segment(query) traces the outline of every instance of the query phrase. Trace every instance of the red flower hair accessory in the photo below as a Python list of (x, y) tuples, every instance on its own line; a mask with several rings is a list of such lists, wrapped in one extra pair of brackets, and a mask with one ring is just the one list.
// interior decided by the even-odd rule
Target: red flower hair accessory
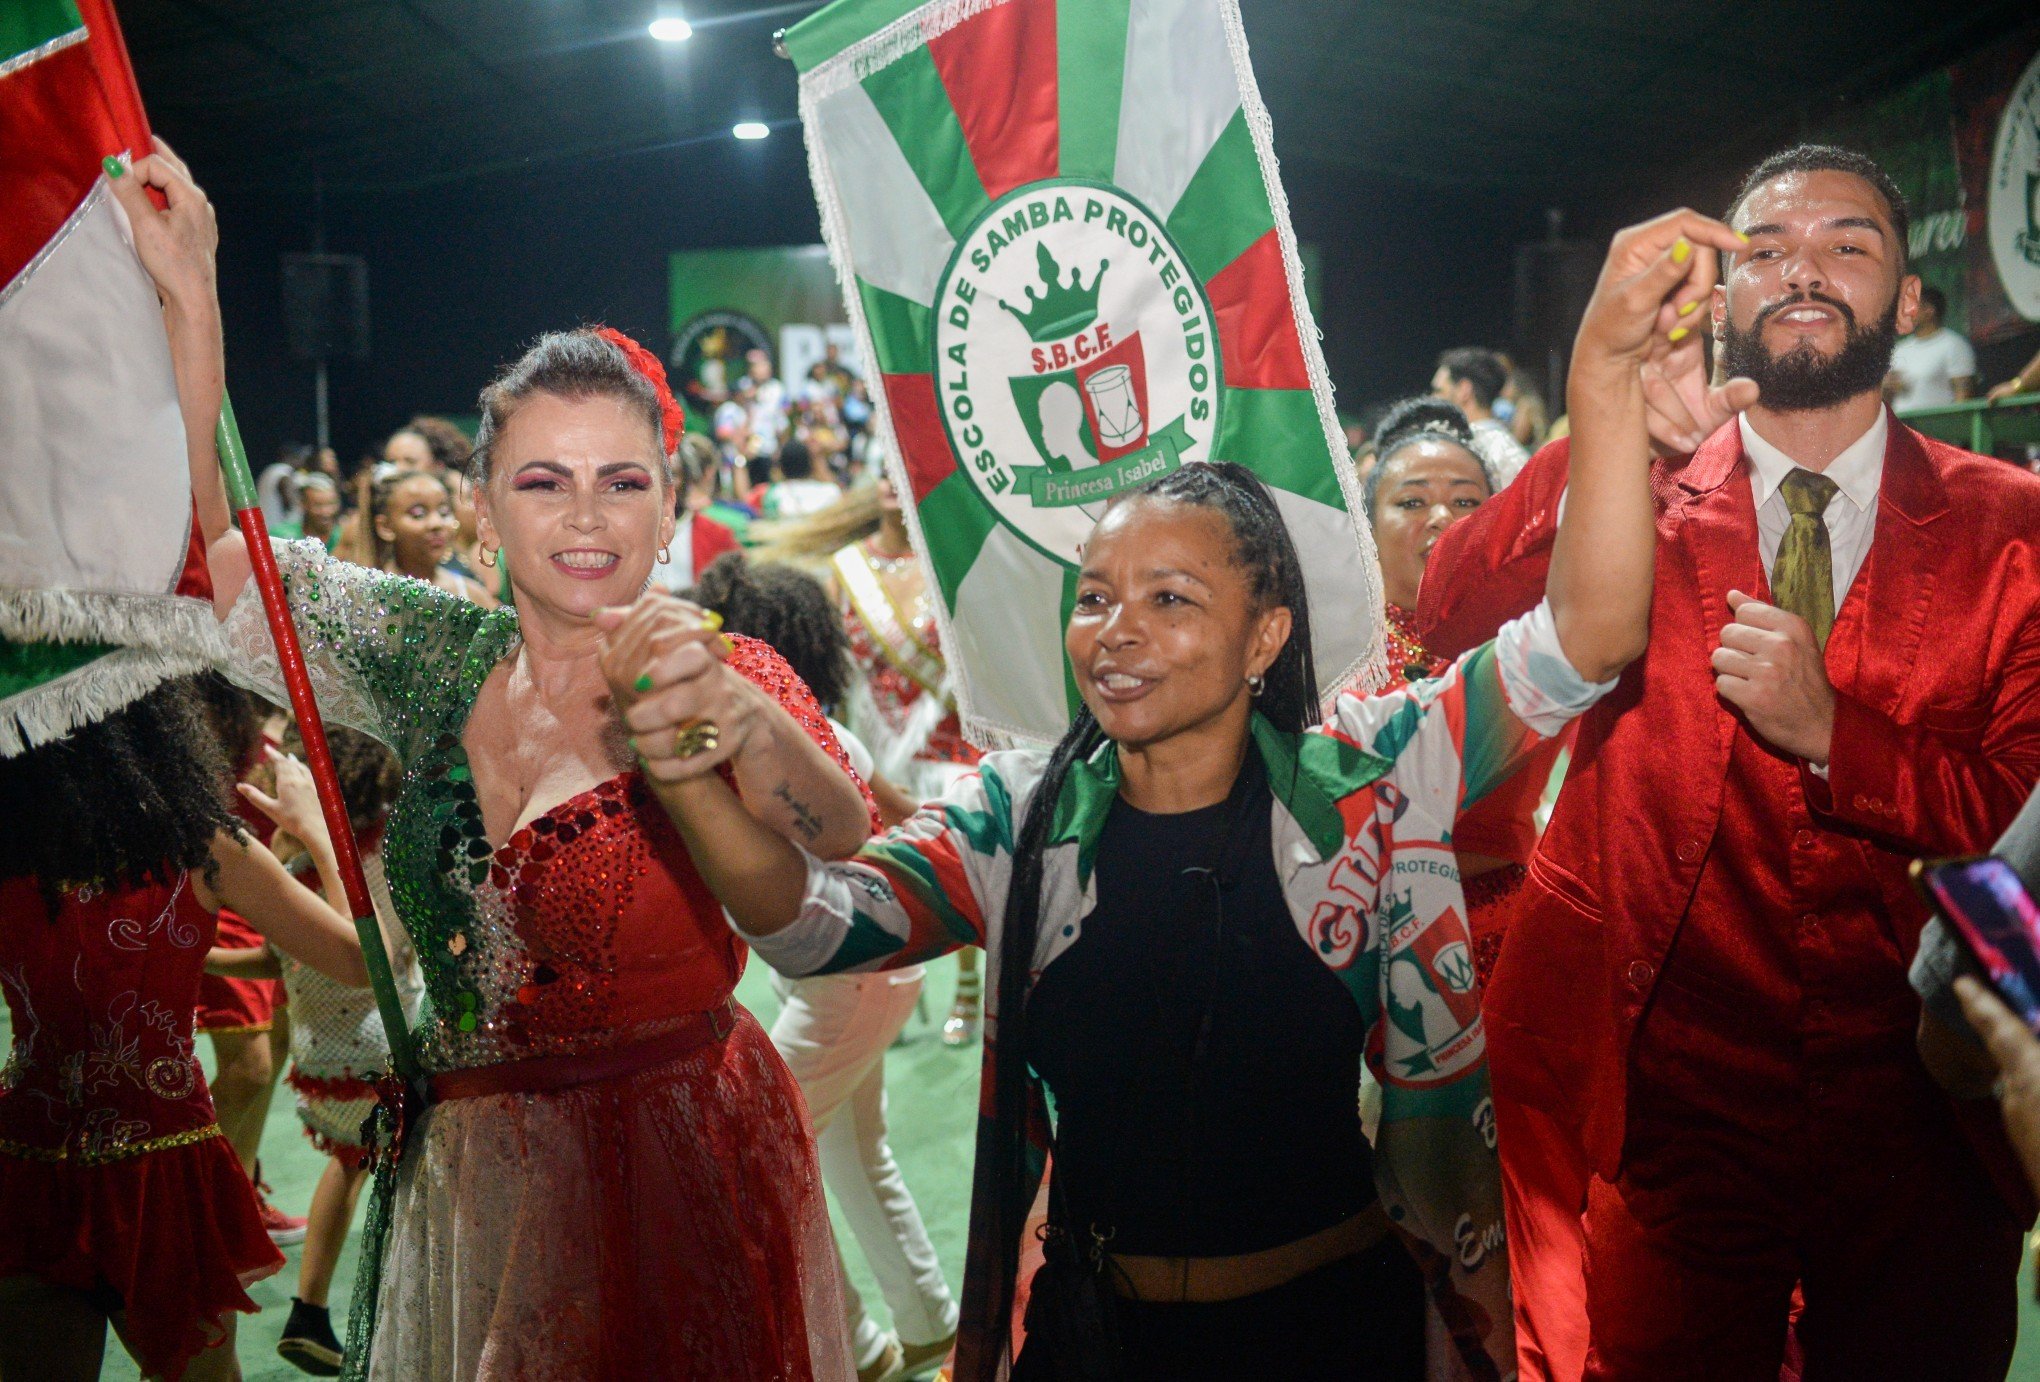
[(624, 354), (634, 370), (652, 385), (660, 405), (665, 455), (671, 456), (675, 453), (684, 430), (684, 412), (671, 391), (666, 371), (658, 357), (627, 335), (611, 327), (599, 326), (592, 328), (594, 333), (619, 348)]

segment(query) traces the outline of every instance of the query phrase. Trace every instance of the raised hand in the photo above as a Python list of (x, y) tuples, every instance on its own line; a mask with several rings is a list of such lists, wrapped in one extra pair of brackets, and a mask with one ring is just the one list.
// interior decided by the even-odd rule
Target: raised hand
[(1566, 507), (1556, 538), (1545, 590), (1561, 646), (1572, 667), (1591, 682), (1609, 680), (1642, 653), (1647, 637), (1656, 545), (1653, 507), (1648, 482), (1650, 446), (1644, 367), (1689, 347), (1691, 321), (1715, 284), (1719, 252), (1743, 243), (1728, 226), (1682, 209), (1619, 232), (1612, 242), (1576, 339), (1566, 397), (1573, 425)]
[(1718, 280), (1719, 252), (1739, 250), (1746, 242), (1723, 222), (1682, 208), (1616, 233), (1580, 327), (1574, 351), (1637, 365), (1699, 359), (1697, 327), (1703, 306)]
[(312, 773), (302, 760), (265, 745), (264, 753), (275, 774), (275, 795), (270, 795), (249, 782), (237, 783), (237, 792), (273, 822), (281, 834), (296, 840), (310, 850), (330, 842)]
[[(158, 138), (152, 152), (136, 159), (131, 168), (123, 168), (116, 159), (107, 159), (106, 170), (114, 195), (127, 215), (136, 251), (167, 306), (187, 308), (216, 302), (215, 271), (218, 231), (214, 209), (181, 160)], [(162, 193), (168, 205), (159, 208), (149, 194), (151, 188)]]
[(1742, 378), (1715, 387), (1707, 377), (1703, 341), (1707, 302), (1719, 277), (1719, 253), (1739, 250), (1745, 242), (1723, 223), (1682, 208), (1616, 234), (1575, 346), (1638, 371), (1643, 384), (1647, 425), (1653, 446), (1664, 454), (1692, 450), (1722, 423), (1757, 400), (1757, 385)]

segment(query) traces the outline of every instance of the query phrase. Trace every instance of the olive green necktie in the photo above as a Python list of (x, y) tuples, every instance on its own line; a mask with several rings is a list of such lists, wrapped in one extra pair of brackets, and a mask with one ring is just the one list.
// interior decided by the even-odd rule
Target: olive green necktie
[(1779, 490), (1791, 515), (1770, 576), (1773, 595), (1778, 606), (1802, 617), (1810, 625), (1818, 645), (1824, 647), (1835, 620), (1830, 540), (1823, 514), (1839, 488), (1826, 476), (1796, 467), (1781, 480)]

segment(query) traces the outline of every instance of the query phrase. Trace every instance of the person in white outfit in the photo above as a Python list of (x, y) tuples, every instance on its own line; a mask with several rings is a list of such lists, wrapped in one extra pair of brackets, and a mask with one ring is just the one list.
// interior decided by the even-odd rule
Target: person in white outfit
[[(834, 975), (795, 980), (772, 976), (783, 1007), (769, 1034), (804, 1093), (815, 1132), (824, 1183), (849, 1225), (893, 1317), (893, 1334), (880, 1329), (843, 1272), (842, 1293), (860, 1382), (889, 1382), (928, 1375), (948, 1357), (960, 1316), (915, 1202), (891, 1153), (887, 1135), (884, 1057), (918, 1003), (926, 968), (918, 965), (881, 974)], [(824, 587), (790, 565), (750, 564), (738, 553), (715, 561), (690, 596), (722, 617), (724, 630), (763, 639), (781, 653), (827, 709), (840, 702), (851, 674), (847, 633)], [(874, 765), (869, 750), (840, 723), (831, 723), (857, 771), (870, 781)], [(898, 797), (872, 782), (881, 804)]]

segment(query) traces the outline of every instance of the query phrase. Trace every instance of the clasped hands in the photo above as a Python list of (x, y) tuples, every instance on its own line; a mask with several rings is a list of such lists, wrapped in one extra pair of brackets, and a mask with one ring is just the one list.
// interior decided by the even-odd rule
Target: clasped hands
[(1711, 656), (1718, 695), (1743, 713), (1752, 730), (1769, 744), (1817, 767), (1825, 767), (1830, 759), (1835, 713), (1835, 694), (1825, 670), (1822, 652), (1804, 618), (1733, 589), (1727, 595), (1733, 619), (1722, 630), (1720, 645)]
[(630, 605), (597, 610), (593, 621), (605, 632), (599, 665), (647, 775), (656, 782), (677, 783), (697, 778), (736, 758), (759, 729), (759, 691), (723, 662), (733, 647), (714, 613), (660, 591), (649, 591)]

